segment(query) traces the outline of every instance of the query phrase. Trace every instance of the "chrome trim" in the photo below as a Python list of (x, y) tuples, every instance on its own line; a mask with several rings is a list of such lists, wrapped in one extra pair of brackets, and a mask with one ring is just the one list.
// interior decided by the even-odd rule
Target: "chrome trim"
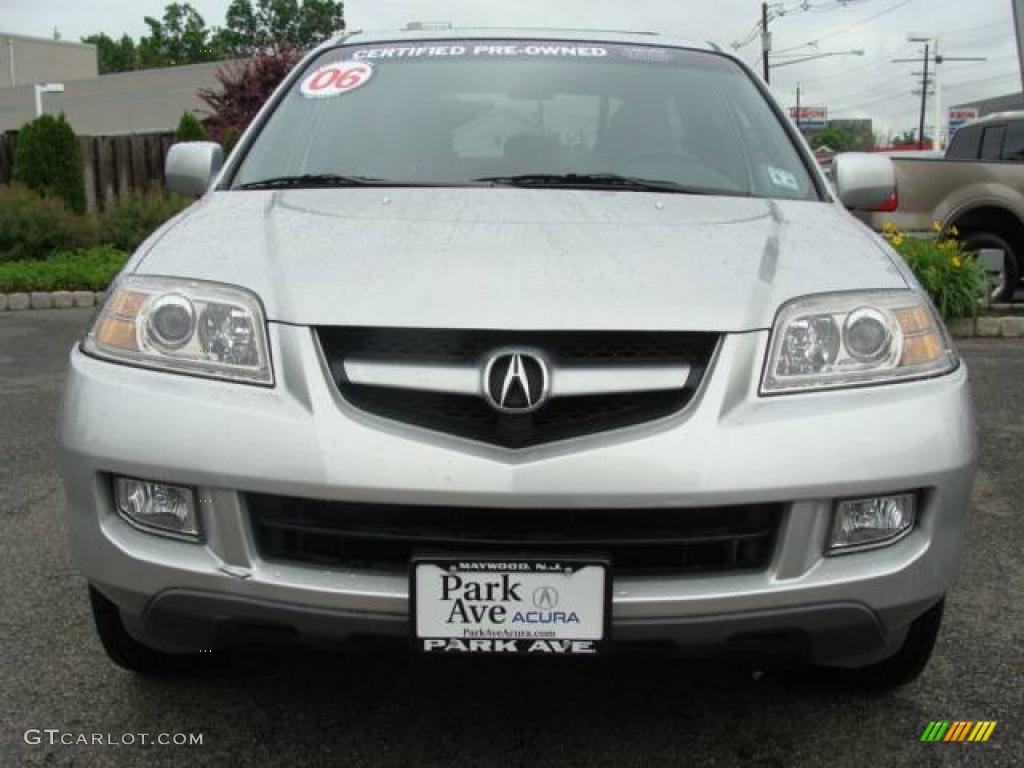
[(556, 397), (661, 391), (685, 388), (692, 368), (688, 365), (681, 363), (672, 365), (640, 365), (607, 367), (577, 367), (558, 369), (553, 373), (552, 396)]
[[(682, 389), (690, 378), (691, 366), (680, 363), (671, 365), (634, 365), (550, 368), (550, 398), (660, 391)], [(480, 369), (475, 366), (391, 363), (372, 360), (347, 359), (343, 362), (345, 375), (351, 384), (475, 396), (483, 396)]]
[(352, 359), (347, 359), (343, 362), (345, 375), (350, 383), (357, 385), (394, 388), (468, 395), (477, 395), (481, 394), (479, 369), (474, 366), (459, 366), (432, 364), (408, 364)]

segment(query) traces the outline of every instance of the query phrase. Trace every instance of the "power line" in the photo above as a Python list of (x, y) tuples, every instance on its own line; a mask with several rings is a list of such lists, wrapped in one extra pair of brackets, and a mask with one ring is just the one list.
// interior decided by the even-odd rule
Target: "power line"
[(900, 0), (893, 5), (873, 15), (841, 28), (833, 30), (810, 41), (804, 43), (779, 50), (780, 53), (790, 51), (809, 46), (814, 46), (821, 42), (841, 35), (851, 30), (864, 25), (893, 12), (915, 1), (913, 0)]
[[(845, 8), (850, 5), (869, 1), (867, 0), (828, 0), (818, 3), (812, 3), (807, 0), (789, 5), (780, 2), (772, 3), (763, 3), (763, 18), (752, 27), (749, 31), (732, 43), (733, 50), (741, 50), (755, 41), (760, 33), (764, 34), (764, 26), (783, 17), (797, 13), (816, 12), (826, 12)], [(910, 2), (913, 0), (903, 0), (903, 2)]]
[[(867, 107), (886, 102), (895, 102), (901, 100), (906, 92), (901, 86), (898, 92), (881, 94), (873, 98), (848, 101), (839, 100), (834, 108), (838, 112), (860, 111)], [(953, 83), (950, 87), (958, 90), (967, 87), (972, 87), (978, 85), (985, 85), (1019, 77), (1017, 71), (1001, 75), (989, 76), (972, 80)], [(904, 114), (917, 113), (919, 107), (915, 106), (899, 113)]]

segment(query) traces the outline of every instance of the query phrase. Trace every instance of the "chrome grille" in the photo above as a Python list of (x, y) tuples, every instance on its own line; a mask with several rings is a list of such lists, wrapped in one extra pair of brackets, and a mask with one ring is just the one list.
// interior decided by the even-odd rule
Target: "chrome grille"
[[(321, 327), (317, 332), (334, 380), (344, 398), (359, 409), (387, 419), (480, 442), (517, 449), (628, 427), (673, 414), (686, 406), (702, 380), (719, 338), (717, 334), (670, 332), (519, 332)], [(553, 379), (552, 398), (535, 412), (521, 414), (501, 413), (483, 398), (482, 376), (489, 354), (512, 348), (535, 350), (547, 361)]]

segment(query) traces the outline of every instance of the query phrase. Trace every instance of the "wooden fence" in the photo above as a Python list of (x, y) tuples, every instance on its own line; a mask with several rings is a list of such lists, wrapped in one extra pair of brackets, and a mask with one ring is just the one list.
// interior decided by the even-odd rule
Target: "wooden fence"
[[(106, 209), (125, 197), (151, 190), (161, 190), (164, 185), (164, 162), (168, 150), (174, 140), (173, 132), (114, 136), (78, 137), (87, 205), (90, 211)], [(8, 183), (12, 180), (17, 133), (0, 134), (0, 183)]]

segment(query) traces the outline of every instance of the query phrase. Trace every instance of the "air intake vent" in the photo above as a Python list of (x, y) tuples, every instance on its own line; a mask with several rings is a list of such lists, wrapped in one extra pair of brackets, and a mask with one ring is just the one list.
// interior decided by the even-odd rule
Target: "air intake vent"
[(415, 506), (334, 502), (251, 494), (247, 500), (259, 553), (267, 559), (364, 570), (406, 572), (410, 558), (417, 552), (488, 554), (515, 551), (541, 555), (592, 554), (611, 557), (616, 575), (726, 572), (766, 568), (772, 556), (783, 505), (758, 505), (712, 508), (625, 509), (517, 509)]

